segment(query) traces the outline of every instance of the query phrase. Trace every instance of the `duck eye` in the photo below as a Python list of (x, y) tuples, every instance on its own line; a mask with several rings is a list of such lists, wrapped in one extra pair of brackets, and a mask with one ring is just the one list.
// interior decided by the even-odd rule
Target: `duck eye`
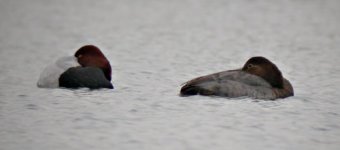
[(249, 64), (248, 63), (247, 68), (252, 68), (253, 66), (253, 64)]

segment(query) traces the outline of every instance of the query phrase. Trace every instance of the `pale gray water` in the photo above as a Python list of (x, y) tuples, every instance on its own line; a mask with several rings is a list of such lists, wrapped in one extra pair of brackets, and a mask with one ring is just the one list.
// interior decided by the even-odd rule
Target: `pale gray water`
[[(236, 0), (232, 1), (194, 0), (149, 1), (117, 0), (98, 1), (88, 0), (40, 0), (0, 0), (0, 150), (26, 149), (35, 150), (58, 149), (68, 150), (99, 149), (142, 149), (146, 150), (189, 149), (201, 150), (212, 149), (233, 149), (237, 150), (250, 149), (260, 150), (267, 149), (318, 149), (336, 150), (340, 148), (340, 0), (305, 0), (269, 1)], [(182, 83), (195, 77), (215, 72), (241, 67), (248, 58), (257, 55), (262, 55), (274, 61), (294, 87), (296, 96), (276, 101), (267, 101), (247, 99), (232, 99), (196, 96), (183, 98), (177, 95)], [(104, 90), (90, 91), (86, 90), (40, 89), (35, 86), (40, 73), (47, 64), (62, 56), (72, 54), (83, 44), (94, 44), (102, 48), (112, 65), (115, 90)]]

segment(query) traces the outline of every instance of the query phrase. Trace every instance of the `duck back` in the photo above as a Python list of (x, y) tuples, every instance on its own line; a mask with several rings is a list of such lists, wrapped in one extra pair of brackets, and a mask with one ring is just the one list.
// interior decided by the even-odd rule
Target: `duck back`
[(275, 95), (272, 90), (272, 86), (266, 81), (260, 77), (240, 70), (234, 70), (230, 71), (226, 71), (213, 74), (196, 78), (187, 82), (182, 88), (180, 94), (183, 96), (198, 95), (196, 94), (203, 95), (212, 95), (228, 97), (238, 97), (247, 96), (255, 98), (268, 99), (274, 99)]

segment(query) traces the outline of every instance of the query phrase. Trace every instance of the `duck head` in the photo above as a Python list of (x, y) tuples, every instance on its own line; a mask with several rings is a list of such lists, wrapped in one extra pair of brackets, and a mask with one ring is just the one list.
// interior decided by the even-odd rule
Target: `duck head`
[(111, 67), (109, 62), (104, 55), (100, 50), (100, 49), (93, 45), (86, 45), (77, 50), (77, 51), (74, 56), (76, 57), (79, 64), (83, 67), (97, 67), (103, 70), (104, 73), (106, 78), (110, 81), (111, 81)]
[(281, 88), (283, 88), (283, 79), (281, 71), (277, 68), (277, 66), (267, 59), (263, 57), (259, 56), (257, 57), (253, 57), (248, 60), (243, 67), (242, 70), (251, 74), (253, 74), (261, 77), (265, 80), (270, 83), (272, 87)]

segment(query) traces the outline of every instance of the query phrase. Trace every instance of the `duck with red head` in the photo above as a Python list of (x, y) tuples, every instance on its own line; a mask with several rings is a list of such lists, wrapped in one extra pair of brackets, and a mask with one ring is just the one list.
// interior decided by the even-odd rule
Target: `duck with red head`
[(111, 67), (109, 62), (101, 51), (95, 46), (91, 45), (87, 45), (82, 47), (76, 52), (74, 56), (63, 57), (59, 59), (54, 63), (48, 66), (41, 74), (38, 83), (38, 87), (49, 88), (61, 87), (68, 88), (88, 88), (93, 89), (104, 88), (108, 88), (112, 89), (113, 87), (111, 83)]
[(273, 100), (279, 98), (283, 98), (288, 97), (294, 95), (293, 88), (288, 80), (283, 77), (281, 72), (274, 63), (263, 57), (251, 57), (245, 64), (242, 69), (233, 70), (225, 71), (204, 76), (193, 79), (187, 82), (181, 89), (180, 94), (183, 96), (198, 95), (196, 94), (205, 95), (211, 95), (229, 97), (241, 97), (245, 96), (257, 99), (269, 99)]

